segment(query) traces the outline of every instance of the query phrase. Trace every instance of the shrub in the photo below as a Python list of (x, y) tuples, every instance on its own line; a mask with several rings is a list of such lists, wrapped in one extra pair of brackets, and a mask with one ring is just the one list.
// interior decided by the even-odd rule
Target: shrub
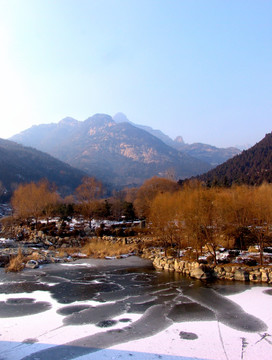
[(20, 249), (19, 247), (18, 254), (10, 259), (10, 261), (5, 268), (5, 271), (8, 272), (16, 272), (20, 271), (24, 269), (25, 265), (24, 261), (25, 259), (23, 255), (21, 247)]
[(210, 256), (207, 256), (207, 263), (209, 264), (213, 264), (214, 262), (214, 257), (212, 255), (208, 255)]
[(243, 262), (245, 265), (250, 266), (256, 266), (258, 263), (256, 259), (252, 259), (248, 258), (249, 259), (245, 259)]
[(177, 250), (173, 248), (167, 248), (166, 251), (166, 256), (177, 257)]
[(95, 232), (96, 236), (101, 237), (103, 236), (105, 232), (103, 228), (101, 227), (97, 228), (96, 228)]
[(104, 241), (100, 239), (94, 238), (95, 239), (91, 239), (82, 247), (82, 252), (88, 256), (90, 256), (98, 258), (103, 258), (106, 256), (114, 256), (118, 257), (122, 254), (125, 254), (130, 253), (136, 250), (137, 249), (137, 245), (133, 244), (127, 244), (113, 243), (106, 241)]

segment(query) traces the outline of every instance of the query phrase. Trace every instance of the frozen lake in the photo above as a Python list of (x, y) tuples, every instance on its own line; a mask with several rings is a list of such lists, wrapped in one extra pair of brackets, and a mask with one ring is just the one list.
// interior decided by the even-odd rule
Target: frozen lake
[(234, 282), (224, 282), (204, 283), (173, 273), (154, 271), (149, 261), (133, 257), (119, 260), (80, 260), (73, 263), (46, 265), (36, 270), (26, 270), (18, 274), (6, 273), (0, 268), (0, 360), (39, 359), (123, 359), (147, 360), (204, 359), (222, 359), (226, 360), (241, 359), (272, 359), (272, 287)]

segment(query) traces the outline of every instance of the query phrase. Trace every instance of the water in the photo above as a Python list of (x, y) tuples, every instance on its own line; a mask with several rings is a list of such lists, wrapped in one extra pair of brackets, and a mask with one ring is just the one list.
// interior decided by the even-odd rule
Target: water
[[(48, 265), (36, 270), (28, 270), (18, 274), (6, 274), (1, 271), (0, 297), (5, 296), (0, 303), (0, 318), (17, 318), (44, 313), (49, 310), (55, 310), (56, 317), (61, 317), (61, 322), (56, 329), (92, 325), (96, 327), (97, 332), (93, 331), (88, 335), (78, 336), (60, 346), (58, 345), (40, 350), (32, 345), (40, 340), (33, 338), (24, 339), (23, 343), (33, 347), (32, 351), (25, 352), (23, 359), (72, 359), (123, 343), (156, 335), (169, 327), (174, 323), (209, 321), (217, 321), (233, 329), (249, 333), (259, 333), (267, 331), (267, 325), (260, 319), (247, 313), (238, 305), (225, 296), (240, 293), (251, 288), (252, 285), (236, 282), (222, 282), (206, 283), (188, 278), (176, 273), (163, 272), (154, 270), (149, 262), (135, 257), (115, 261), (101, 260), (87, 260), (65, 265), (58, 264)], [(193, 340), (197, 339), (197, 334), (188, 332), (180, 332), (180, 339)], [(37, 292), (42, 293), (39, 300), (34, 296)], [(267, 296), (272, 295), (268, 289)], [(57, 330), (51, 329), (52, 333)]]

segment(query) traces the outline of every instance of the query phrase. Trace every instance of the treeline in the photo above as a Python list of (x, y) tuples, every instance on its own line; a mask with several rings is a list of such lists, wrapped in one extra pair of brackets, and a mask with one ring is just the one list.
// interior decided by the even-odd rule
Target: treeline
[(74, 194), (62, 198), (58, 192), (56, 187), (52, 185), (45, 179), (36, 183), (32, 182), (28, 184), (21, 184), (14, 192), (11, 200), (14, 216), (21, 219), (32, 218), (38, 220), (39, 217), (66, 216), (80, 215), (88, 219), (104, 219), (119, 220), (123, 218), (130, 220), (137, 218), (147, 218), (152, 200), (159, 193), (170, 192), (177, 191), (179, 187), (177, 183), (171, 180), (155, 177), (148, 180), (139, 188), (126, 188), (120, 191), (115, 191), (111, 197), (105, 198), (106, 191), (103, 187), (102, 183), (93, 177), (84, 177), (81, 184), (76, 189)]
[(232, 241), (235, 248), (245, 249), (250, 245), (258, 245), (260, 253), (260, 263), (263, 264), (263, 248), (271, 244), (272, 236), (272, 185), (265, 183), (258, 187), (252, 187), (244, 185), (227, 188), (215, 187), (209, 188), (198, 182), (192, 182), (185, 185), (181, 190), (174, 193), (162, 193), (158, 194), (151, 203), (148, 218), (154, 233), (164, 241), (164, 247), (176, 245), (181, 248), (190, 246), (195, 252), (197, 259), (204, 246), (210, 253), (215, 264), (217, 262), (216, 255), (216, 250), (220, 244)]
[(75, 193), (65, 198), (61, 198), (56, 189), (45, 180), (35, 183), (21, 185), (15, 190), (11, 201), (15, 217), (20, 219), (35, 218), (37, 223), (39, 217), (50, 217), (58, 215), (64, 217), (79, 215), (89, 219), (132, 220), (136, 218), (147, 220), (148, 228), (165, 249), (172, 248), (178, 255), (178, 250), (182, 248), (191, 247), (197, 260), (204, 246), (209, 252), (215, 264), (217, 262), (216, 253), (218, 246), (224, 243), (236, 248), (245, 249), (250, 245), (258, 245), (260, 252), (260, 263), (263, 264), (263, 248), (271, 244), (272, 234), (272, 185), (267, 183), (257, 186), (244, 185), (228, 187), (208, 187), (197, 181), (193, 181), (180, 185), (174, 181), (168, 179), (156, 177), (146, 180), (140, 188), (131, 188), (116, 192), (109, 198), (104, 198), (105, 193), (102, 184), (94, 178), (85, 177)]
[(82, 184), (77, 187), (74, 194), (62, 198), (58, 192), (56, 187), (52, 185), (45, 179), (36, 183), (32, 182), (28, 184), (22, 184), (14, 191), (11, 199), (11, 203), (14, 217), (18, 219), (35, 219), (37, 224), (39, 218), (49, 218), (55, 216), (59, 216), (63, 218), (77, 216), (82, 216), (88, 219), (108, 219), (117, 220), (123, 217), (127, 219), (131, 219), (135, 218), (133, 204), (126, 201), (117, 194), (111, 198), (107, 199), (103, 199), (104, 190), (101, 182), (92, 177), (86, 177), (82, 179)]

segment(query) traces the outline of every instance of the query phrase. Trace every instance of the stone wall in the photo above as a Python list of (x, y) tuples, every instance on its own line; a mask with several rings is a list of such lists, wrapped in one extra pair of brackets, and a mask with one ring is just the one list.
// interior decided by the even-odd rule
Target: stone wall
[(198, 262), (194, 261), (192, 262), (184, 260), (171, 257), (156, 256), (153, 261), (153, 264), (156, 269), (170, 271), (175, 271), (187, 276), (194, 278), (203, 280), (212, 279), (234, 280), (243, 281), (248, 281), (257, 282), (268, 283), (272, 284), (272, 267), (270, 266), (265, 267), (257, 266), (252, 267), (236, 264), (228, 264), (213, 266), (202, 264)]

